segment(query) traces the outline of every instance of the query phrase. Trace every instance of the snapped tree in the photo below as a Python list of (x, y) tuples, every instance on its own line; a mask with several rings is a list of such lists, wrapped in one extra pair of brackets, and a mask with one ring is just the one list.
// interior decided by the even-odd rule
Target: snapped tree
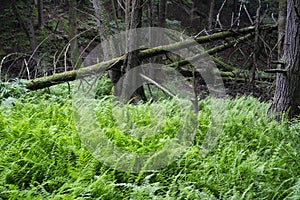
[[(224, 44), (220, 46), (215, 47), (213, 51), (208, 50), (207, 53), (212, 54), (219, 52), (240, 42), (245, 41), (248, 37), (244, 35), (250, 34), (254, 32), (255, 28), (253, 25), (249, 27), (244, 28), (234, 31), (230, 30), (216, 33), (208, 36), (200, 36), (194, 40), (179, 42), (172, 44), (161, 46), (155, 47), (151, 49), (141, 50), (138, 55), (140, 60), (154, 57), (160, 55), (164, 54), (169, 51), (177, 50), (189, 47), (195, 41), (201, 44), (212, 41), (222, 39), (233, 37), (241, 36), (245, 39), (235, 39), (230, 42)], [(30, 90), (36, 90), (48, 87), (69, 81), (74, 81), (78, 75), (81, 77), (89, 76), (89, 74), (97, 73), (97, 71), (109, 70), (113, 71), (118, 72), (124, 63), (125, 56), (121, 56), (107, 61), (102, 62), (76, 70), (68, 71), (34, 79), (30, 80), (27, 84), (27, 88)], [(266, 29), (274, 29), (274, 27), (266, 27)]]

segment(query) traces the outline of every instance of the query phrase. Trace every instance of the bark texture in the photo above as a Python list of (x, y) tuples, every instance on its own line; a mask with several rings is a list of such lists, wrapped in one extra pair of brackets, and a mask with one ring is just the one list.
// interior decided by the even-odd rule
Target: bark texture
[(69, 34), (70, 46), (70, 50), (71, 62), (74, 69), (77, 69), (81, 67), (82, 61), (80, 57), (80, 53), (78, 45), (77, 34), (77, 13), (76, 9), (77, 5), (77, 0), (69, 0)]
[[(140, 50), (135, 50), (131, 48), (137, 43), (137, 42), (141, 36), (137, 34), (136, 35), (134, 31), (130, 31), (128, 30), (133, 30), (141, 27), (142, 19), (142, 10), (143, 0), (127, 0), (126, 5), (126, 30), (128, 34), (127, 35), (127, 51), (128, 53), (126, 54), (121, 72), (123, 74), (125, 74), (125, 79), (124, 77), (122, 91), (119, 91), (115, 90), (116, 93), (120, 92), (122, 97), (127, 97), (128, 95), (129, 94), (124, 94), (128, 91), (128, 87), (135, 87), (135, 85), (138, 81), (135, 79), (138, 77), (132, 76), (128, 76), (124, 73), (136, 67), (140, 64), (139, 51)], [(134, 100), (134, 102), (136, 102), (140, 100), (146, 101), (146, 96), (144, 92), (143, 86), (137, 88), (130, 98)], [(128, 100), (130, 99), (126, 99), (124, 100)]]
[(165, 28), (166, 26), (166, 2), (167, 4), (166, 0), (160, 0), (159, 5), (159, 27)]
[(209, 12), (208, 21), (208, 28), (210, 31), (213, 27), (214, 10), (215, 8), (215, 0), (211, 0)]
[(38, 27), (39, 29), (43, 29), (44, 27), (44, 22), (43, 7), (43, 0), (39, 0), (37, 1), (38, 7)]
[[(106, 10), (104, 5), (104, 1), (102, 0), (94, 0), (92, 1), (98, 27), (98, 31), (100, 38), (101, 41), (107, 41), (112, 34), (110, 30), (109, 18)], [(109, 43), (105, 42), (101, 42), (102, 46), (104, 58), (104, 61), (110, 60), (113, 56), (113, 47), (111, 47)], [(119, 70), (115, 70), (111, 69), (113, 70), (109, 70), (109, 75), (113, 86), (115, 86), (122, 75), (121, 71)]]
[(300, 18), (299, 14), (300, 8), (300, 0), (292, 0), (287, 2), (287, 19), (285, 31), (284, 50), (282, 61), (286, 62), (285, 63), (286, 73), (278, 73), (276, 83), (276, 90), (275, 94), (274, 101), (270, 108), (270, 112), (275, 112), (275, 116), (277, 120), (281, 119), (283, 113), (287, 112), (289, 118), (293, 117), (300, 114), (300, 108), (299, 110), (300, 102), (300, 38)]

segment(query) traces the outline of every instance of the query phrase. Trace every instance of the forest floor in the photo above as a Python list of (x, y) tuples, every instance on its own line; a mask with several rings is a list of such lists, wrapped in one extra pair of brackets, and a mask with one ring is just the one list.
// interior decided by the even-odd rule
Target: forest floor
[[(268, 117), (267, 112), (270, 103), (260, 102), (254, 97), (243, 97), (218, 101), (209, 98), (200, 101), (197, 132), (191, 146), (185, 149), (180, 156), (168, 165), (161, 169), (147, 172), (142, 170), (137, 173), (132, 173), (115, 168), (94, 157), (91, 150), (87, 145), (86, 138), (92, 143), (97, 141), (97, 137), (86, 137), (80, 134), (79, 124), (74, 103), (68, 91), (67, 83), (44, 90), (24, 94), (17, 90), (13, 90), (17, 98), (10, 97), (2, 99), (0, 110), (0, 199), (7, 199), (154, 199), (300, 199), (300, 161), (298, 156), (300, 149), (300, 122), (296, 118), (292, 123), (285, 119), (280, 123)], [(143, 153), (160, 150), (162, 146), (180, 130), (179, 120), (183, 113), (174, 100), (165, 100), (139, 105), (134, 108), (130, 104), (124, 107), (115, 107), (110, 96), (101, 96), (93, 108), (96, 113), (95, 123), (101, 127), (100, 131), (115, 144), (129, 152)], [(220, 113), (226, 106), (227, 110), (222, 129), (209, 152), (204, 154), (202, 150), (213, 114), (211, 106), (216, 104), (220, 106)], [(92, 122), (82, 124), (81, 129), (93, 127)], [(150, 137), (132, 137), (137, 132), (141, 132)], [(160, 116), (165, 113), (164, 118)]]

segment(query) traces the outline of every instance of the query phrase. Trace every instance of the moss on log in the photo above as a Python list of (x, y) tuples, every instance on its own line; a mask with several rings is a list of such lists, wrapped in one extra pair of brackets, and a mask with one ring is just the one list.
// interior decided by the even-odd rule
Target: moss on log
[[(228, 37), (234, 37), (247, 34), (246, 36), (244, 36), (237, 40), (234, 40), (225, 44), (206, 51), (206, 53), (213, 54), (221, 51), (227, 48), (232, 46), (238, 42), (244, 40), (241, 38), (247, 38), (252, 35), (247, 33), (253, 33), (255, 29), (254, 25), (246, 28), (239, 29), (235, 31), (231, 30), (221, 32), (206, 36), (201, 36), (197, 38), (186, 41), (171, 44), (157, 47), (140, 51), (139, 56), (140, 59), (144, 59), (153, 57), (164, 53), (189, 47), (196, 42), (200, 43), (204, 43), (220, 39), (224, 39)], [(75, 70), (54, 74), (50, 76), (43, 77), (34, 79), (29, 81), (26, 86), (29, 90), (36, 90), (48, 87), (59, 84), (64, 82), (73, 81), (79, 76), (84, 77), (100, 72), (111, 69), (117, 69), (122, 66), (125, 56), (121, 56), (111, 60), (103, 62), (98, 63), (93, 65)], [(181, 65), (185, 65), (188, 64), (189, 60), (184, 60), (178, 63)], [(273, 29), (275, 27), (270, 27)], [(191, 59), (196, 59), (196, 57)]]

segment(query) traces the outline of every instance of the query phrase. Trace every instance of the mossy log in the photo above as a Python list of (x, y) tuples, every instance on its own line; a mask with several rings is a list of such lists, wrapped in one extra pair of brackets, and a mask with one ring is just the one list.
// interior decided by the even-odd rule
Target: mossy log
[[(232, 46), (237, 43), (242, 41), (247, 38), (251, 37), (251, 33), (254, 33), (255, 27), (253, 26), (248, 27), (236, 30), (235, 31), (231, 30), (221, 32), (206, 36), (201, 36), (197, 38), (190, 40), (157, 47), (139, 51), (139, 59), (144, 59), (149, 58), (169, 52), (189, 47), (197, 42), (200, 44), (216, 40), (223, 39), (230, 37), (235, 37), (241, 35), (247, 35), (234, 40), (206, 51), (206, 53), (213, 54), (221, 51)], [(30, 90), (36, 90), (45, 88), (65, 82), (74, 81), (78, 76), (82, 77), (86, 77), (90, 75), (98, 72), (102, 72), (106, 70), (113, 69), (119, 69), (122, 65), (124, 61), (125, 56), (124, 55), (108, 61), (102, 62), (86, 67), (75, 70), (54, 74), (50, 76), (43, 77), (34, 79), (28, 81), (26, 87)], [(188, 64), (188, 59), (182, 61), (181, 65), (185, 65), (184, 63)], [(267, 29), (274, 29), (274, 27), (267, 27)]]

